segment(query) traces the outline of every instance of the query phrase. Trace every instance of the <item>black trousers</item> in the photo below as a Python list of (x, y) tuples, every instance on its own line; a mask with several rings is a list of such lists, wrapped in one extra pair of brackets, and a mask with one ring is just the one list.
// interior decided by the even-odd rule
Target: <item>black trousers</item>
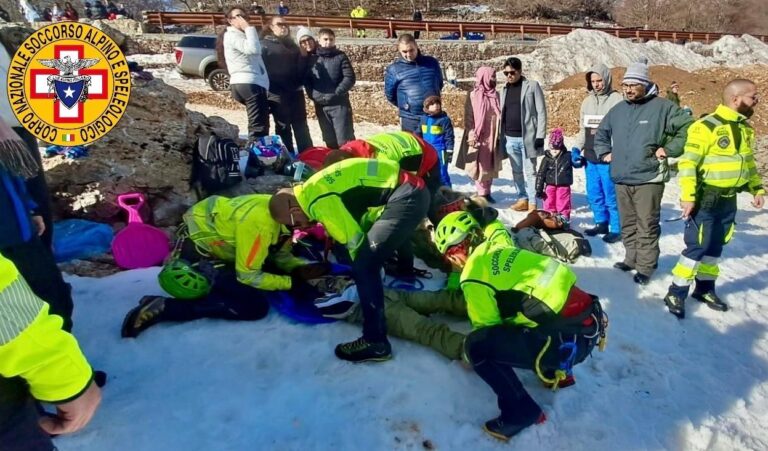
[(42, 236), (40, 237), (46, 247), (51, 248), (53, 237), (53, 228), (52, 211), (49, 191), (43, 168), (41, 156), (37, 143), (37, 139), (32, 134), (22, 127), (13, 127), (13, 130), (22, 138), (26, 145), (27, 149), (34, 157), (39, 165), (39, 170), (36, 176), (27, 180), (26, 185), (29, 194), (38, 207), (37, 211), (43, 218), (46, 230)]
[[(269, 112), (273, 116), (275, 123), (275, 133), (280, 136), (287, 149), (293, 152), (297, 151), (300, 152), (312, 146), (312, 141), (307, 122), (307, 115), (304, 95), (302, 91), (297, 90), (278, 94), (272, 93), (268, 93), (268, 98)], [(296, 147), (294, 147), (293, 140), (295, 135)]]
[(254, 140), (269, 134), (269, 108), (267, 100), (267, 91), (261, 86), (254, 84), (232, 84), (230, 88), (233, 99), (245, 106), (247, 114), (249, 139)]
[(344, 144), (355, 139), (353, 121), (352, 109), (348, 99), (344, 103), (337, 105), (315, 105), (315, 109), (324, 142), (328, 148), (335, 149)]
[(19, 272), (27, 282), (35, 294), (50, 305), (50, 313), (61, 316), (64, 321), (62, 329), (69, 332), (72, 328), (72, 321), (73, 303), (71, 295), (71, 286), (64, 281), (61, 273), (55, 262), (51, 249), (45, 246), (38, 236), (24, 243), (0, 249), (0, 253), (14, 263)]
[(39, 416), (35, 402), (30, 395), (26, 382), (20, 378), (7, 379), (0, 377), (0, 451), (51, 451), (55, 449), (50, 437), (40, 428), (38, 422)]
[[(533, 417), (542, 410), (527, 392), (515, 373), (514, 368), (525, 369), (534, 369), (537, 356), (546, 343), (547, 335), (533, 329), (502, 325), (478, 329), (469, 334), (465, 342), (465, 350), (477, 374), (491, 387), (498, 397), (498, 405), (503, 418), (513, 421)], [(554, 335), (550, 346), (541, 361), (541, 369), (547, 373), (553, 373), (559, 366), (561, 358), (559, 350), (561, 342), (559, 336)], [(578, 336), (576, 340), (577, 349), (574, 363), (580, 363), (589, 355), (594, 346), (594, 341)]]
[(416, 227), (424, 219), (429, 203), (429, 192), (406, 183), (396, 189), (387, 203), (380, 218), (372, 226), (352, 263), (353, 277), (358, 288), (363, 318), (363, 337), (371, 342), (383, 341), (386, 337), (386, 323), (384, 313), (384, 298), (381, 271), (385, 262), (406, 242), (410, 242), (412, 234)]

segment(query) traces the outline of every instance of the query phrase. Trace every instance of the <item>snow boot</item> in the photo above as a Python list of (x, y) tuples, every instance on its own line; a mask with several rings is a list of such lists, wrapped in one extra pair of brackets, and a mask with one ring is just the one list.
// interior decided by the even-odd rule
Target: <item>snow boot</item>
[(480, 197), (484, 198), (489, 204), (495, 204), (496, 202), (496, 200), (489, 194), (487, 194)]
[(368, 361), (375, 362), (380, 362), (392, 359), (391, 347), (390, 343), (385, 339), (379, 342), (368, 342), (365, 338), (361, 337), (354, 341), (337, 345), (335, 349), (335, 355), (340, 359), (356, 363)]
[(608, 223), (597, 223), (594, 227), (590, 228), (584, 230), (584, 234), (588, 236), (604, 235), (609, 233)]
[(546, 420), (546, 415), (540, 410), (534, 414), (536, 415), (523, 418), (508, 420), (504, 419), (500, 416), (492, 420), (487, 421), (483, 426), (483, 430), (490, 435), (495, 438), (506, 442), (512, 437), (531, 425), (544, 423)]
[(160, 316), (165, 308), (165, 297), (157, 296), (145, 296), (141, 298), (138, 306), (128, 312), (123, 322), (121, 330), (121, 334), (123, 338), (136, 338), (142, 332), (156, 323), (160, 322), (161, 318)]
[(647, 285), (650, 281), (650, 276), (646, 275), (643, 274), (639, 272), (635, 274), (633, 278), (634, 282), (640, 285)]
[(714, 290), (711, 290), (704, 292), (699, 291), (698, 288), (691, 294), (691, 297), (705, 304), (709, 307), (714, 310), (723, 312), (728, 311), (729, 307), (727, 304), (718, 297)]
[(617, 262), (612, 266), (616, 269), (626, 272), (630, 271), (634, 269), (632, 266), (630, 266), (623, 262)]
[(616, 243), (621, 241), (621, 235), (616, 233), (609, 232), (604, 235), (602, 239), (605, 242), (611, 244)]

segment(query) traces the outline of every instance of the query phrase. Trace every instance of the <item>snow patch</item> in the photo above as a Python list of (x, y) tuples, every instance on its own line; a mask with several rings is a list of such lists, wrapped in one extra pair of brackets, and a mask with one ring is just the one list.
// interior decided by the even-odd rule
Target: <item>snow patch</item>
[(721, 64), (731, 67), (739, 67), (758, 64), (768, 65), (768, 44), (765, 43), (750, 35), (743, 35), (739, 37), (727, 35), (721, 38), (709, 46), (703, 46), (703, 49), (711, 49), (713, 60)]

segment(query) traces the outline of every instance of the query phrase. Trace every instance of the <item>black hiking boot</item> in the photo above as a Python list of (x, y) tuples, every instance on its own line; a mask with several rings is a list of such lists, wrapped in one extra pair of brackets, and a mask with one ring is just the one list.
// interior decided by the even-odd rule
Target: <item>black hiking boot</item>
[(693, 298), (705, 304), (709, 307), (714, 310), (724, 312), (729, 310), (729, 306), (717, 296), (714, 290), (704, 292), (694, 291), (691, 295)]
[(616, 243), (621, 241), (621, 235), (617, 233), (615, 233), (609, 232), (604, 235), (602, 239), (605, 242), (611, 244)]
[(335, 349), (335, 355), (340, 359), (356, 363), (368, 361), (375, 362), (380, 362), (392, 359), (391, 347), (390, 343), (386, 340), (379, 342), (368, 342), (365, 338), (361, 337), (354, 341), (337, 345)]
[(612, 266), (616, 269), (626, 272), (632, 271), (634, 268), (630, 266), (623, 262), (617, 262)]
[(664, 297), (664, 301), (670, 313), (677, 317), (679, 319), (685, 319), (685, 298), (681, 296), (674, 294), (670, 292)]
[(487, 194), (480, 197), (484, 198), (489, 204), (495, 204), (496, 202), (496, 200), (489, 194)]
[(160, 314), (164, 311), (166, 298), (159, 296), (145, 296), (141, 298), (138, 306), (128, 312), (123, 322), (121, 330), (121, 334), (123, 338), (135, 338), (143, 331), (160, 321)]
[(536, 415), (522, 420), (505, 420), (500, 416), (492, 420), (487, 421), (483, 426), (483, 430), (490, 435), (495, 438), (506, 442), (512, 437), (531, 425), (544, 423), (547, 419), (545, 414), (540, 410)]
[(639, 272), (635, 274), (633, 278), (634, 282), (640, 285), (647, 285), (650, 281), (650, 276), (646, 275), (643, 274)]
[(597, 223), (594, 227), (590, 228), (584, 230), (584, 234), (588, 236), (604, 235), (609, 233), (608, 223)]

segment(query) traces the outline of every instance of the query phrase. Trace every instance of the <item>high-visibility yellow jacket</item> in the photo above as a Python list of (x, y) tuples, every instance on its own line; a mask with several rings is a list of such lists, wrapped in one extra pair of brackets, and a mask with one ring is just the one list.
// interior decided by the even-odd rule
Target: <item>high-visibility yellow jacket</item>
[(350, 16), (353, 18), (366, 18), (368, 15), (368, 11), (361, 6), (357, 6), (351, 11)]
[(300, 205), (309, 218), (322, 223), (330, 236), (339, 243), (346, 246), (353, 260), (365, 237), (364, 230), (360, 223), (372, 222), (368, 216), (381, 212), (381, 207), (385, 205), (393, 191), (400, 185), (400, 169), (396, 163), (384, 160), (356, 158), (350, 158), (331, 165), (315, 174), (302, 184), (294, 187), (294, 193)]
[(697, 190), (701, 184), (722, 188), (739, 188), (746, 185), (747, 190), (753, 194), (765, 194), (756, 166), (753, 153), (755, 138), (755, 131), (746, 121), (746, 117), (724, 105), (719, 105), (715, 112), (695, 122), (688, 130), (684, 153), (678, 163), (682, 201), (695, 201)]
[(66, 402), (79, 396), (89, 385), (93, 376), (93, 372), (72, 335), (62, 330), (63, 319), (59, 316), (49, 314), (49, 306), (35, 295), (12, 263), (0, 254), (0, 376), (7, 378), (19, 376), (28, 382), (32, 396), (44, 402)]
[(291, 288), (291, 280), (290, 276), (268, 273), (261, 269), (268, 256), (281, 269), (288, 272), (307, 262), (290, 254), (290, 240), (285, 239), (282, 246), (270, 253), (270, 247), (278, 244), (280, 236), (288, 234), (287, 229), (275, 221), (269, 213), (269, 202), (272, 195), (256, 194), (230, 198), (212, 196), (201, 201), (190, 208), (184, 216), (184, 221), (189, 230), (190, 237), (202, 252), (227, 262), (234, 262), (238, 280), (242, 283), (263, 290), (287, 290)]
[(576, 281), (576, 275), (565, 265), (551, 258), (489, 240), (484, 242), (472, 252), (461, 274), (460, 285), (466, 300), (469, 318), (474, 328), (492, 326), (505, 323), (525, 327), (537, 327), (539, 323), (547, 322), (558, 316), (565, 305), (570, 291)]

